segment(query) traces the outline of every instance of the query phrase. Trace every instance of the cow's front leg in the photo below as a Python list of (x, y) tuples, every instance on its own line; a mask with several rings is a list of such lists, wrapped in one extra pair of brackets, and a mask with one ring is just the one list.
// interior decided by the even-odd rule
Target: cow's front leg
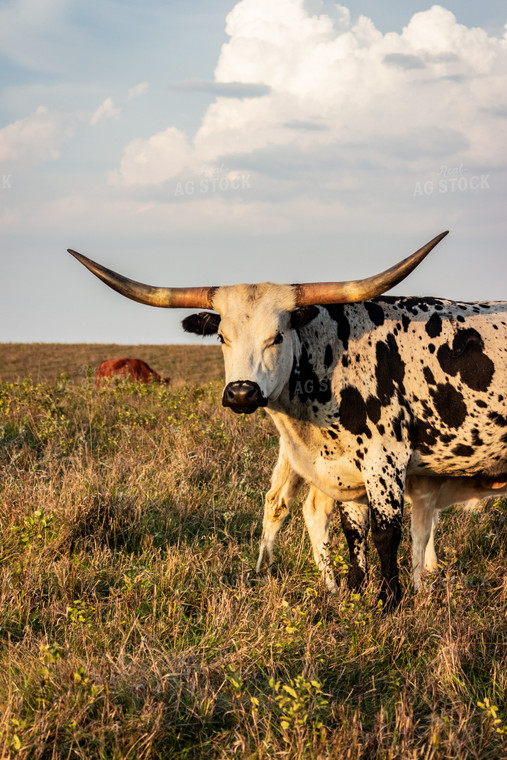
[(379, 599), (383, 604), (385, 609), (392, 609), (397, 606), (401, 598), (401, 589), (399, 581), (399, 575), (397, 557), (397, 553), (401, 537), (402, 506), (386, 514), (386, 510), (373, 507), (371, 511), (372, 538), (380, 559), (381, 587)]
[(392, 609), (397, 606), (401, 598), (401, 590), (399, 579), (397, 553), (401, 537), (402, 527), (405, 474), (405, 462), (400, 463), (399, 468), (395, 468), (392, 463), (383, 465), (377, 462), (374, 471), (368, 472), (365, 479), (370, 507), (372, 538), (379, 556), (381, 577), (381, 589), (379, 598), (385, 609)]
[(258, 560), (256, 570), (259, 573), (269, 568), (273, 561), (273, 548), (276, 536), (289, 511), (290, 506), (303, 480), (291, 467), (281, 448), (280, 447), (279, 457), (273, 472), (271, 482), (271, 487), (266, 496), (264, 508), (263, 523), (263, 529)]
[(338, 588), (331, 565), (328, 548), (329, 536), (329, 525), (335, 501), (312, 485), (303, 507), (303, 513), (306, 525), (311, 542), (315, 561), (321, 572), (322, 577), (328, 589), (332, 592), (336, 592)]
[(364, 583), (368, 571), (367, 560), (367, 540), (369, 528), (369, 516), (368, 505), (366, 499), (364, 504), (356, 502), (339, 503), (341, 522), (348, 545), (350, 558), (350, 567), (347, 580), (350, 590), (358, 591)]

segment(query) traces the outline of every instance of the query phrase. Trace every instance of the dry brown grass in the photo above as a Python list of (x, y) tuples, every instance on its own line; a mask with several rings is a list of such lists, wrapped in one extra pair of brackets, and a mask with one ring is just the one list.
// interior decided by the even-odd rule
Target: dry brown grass
[[(343, 588), (333, 597), (324, 590), (314, 566), (298, 505), (280, 537), (274, 577), (257, 579), (253, 571), (260, 534), (263, 498), (277, 453), (277, 437), (264, 411), (239, 419), (220, 406), (221, 380), (208, 381), (208, 368), (215, 365), (216, 351), (154, 347), (160, 354), (136, 353), (165, 374), (178, 365), (181, 376), (175, 387), (130, 385), (96, 391), (84, 374), (75, 383), (61, 378), (91, 347), (52, 348), (40, 382), (3, 383), (0, 387), (0, 521), (3, 537), (0, 554), (0, 758), (161, 758), (302, 758), (497, 760), (507, 755), (506, 576), (506, 501), (490, 502), (480, 514), (453, 510), (444, 516), (438, 540), (441, 569), (423, 594), (414, 596), (409, 583), (410, 545), (407, 518), (400, 557), (405, 595), (398, 612), (388, 617), (375, 607), (379, 571), (372, 551), (373, 577), (361, 598)], [(335, 560), (347, 554), (337, 519), (332, 532)], [(26, 347), (25, 357), (45, 353)]]

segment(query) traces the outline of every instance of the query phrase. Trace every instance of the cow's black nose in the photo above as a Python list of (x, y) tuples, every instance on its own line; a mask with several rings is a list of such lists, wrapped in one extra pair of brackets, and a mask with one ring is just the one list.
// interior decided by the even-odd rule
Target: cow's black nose
[(223, 406), (231, 408), (235, 413), (253, 413), (257, 408), (267, 406), (267, 400), (263, 395), (260, 388), (256, 383), (249, 381), (236, 381), (228, 384), (224, 390), (222, 401)]

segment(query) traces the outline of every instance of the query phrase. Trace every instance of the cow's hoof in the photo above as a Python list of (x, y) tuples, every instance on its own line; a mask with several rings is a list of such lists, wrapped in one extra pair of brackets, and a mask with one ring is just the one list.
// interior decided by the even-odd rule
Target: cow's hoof
[(347, 575), (347, 585), (350, 591), (354, 593), (360, 593), (363, 589), (367, 582), (367, 575), (363, 572), (352, 569), (350, 569)]
[(393, 590), (382, 590), (379, 595), (378, 599), (377, 606), (381, 608), (383, 612), (388, 614), (393, 612), (398, 606), (401, 600), (401, 589), (398, 588)]

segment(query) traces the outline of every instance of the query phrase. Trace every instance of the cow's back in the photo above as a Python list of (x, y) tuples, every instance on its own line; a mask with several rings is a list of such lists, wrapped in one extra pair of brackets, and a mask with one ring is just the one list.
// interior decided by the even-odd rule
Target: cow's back
[[(389, 316), (387, 336), (376, 347), (375, 376), (380, 398), (385, 399), (394, 384), (402, 403), (406, 403), (412, 426), (412, 445), (415, 450), (408, 471), (424, 471), (456, 477), (469, 476), (504, 476), (507, 472), (507, 309), (506, 303), (458, 303), (432, 299), (377, 299)], [(395, 305), (403, 310), (402, 319), (397, 319)], [(396, 416), (393, 422), (396, 431)]]

